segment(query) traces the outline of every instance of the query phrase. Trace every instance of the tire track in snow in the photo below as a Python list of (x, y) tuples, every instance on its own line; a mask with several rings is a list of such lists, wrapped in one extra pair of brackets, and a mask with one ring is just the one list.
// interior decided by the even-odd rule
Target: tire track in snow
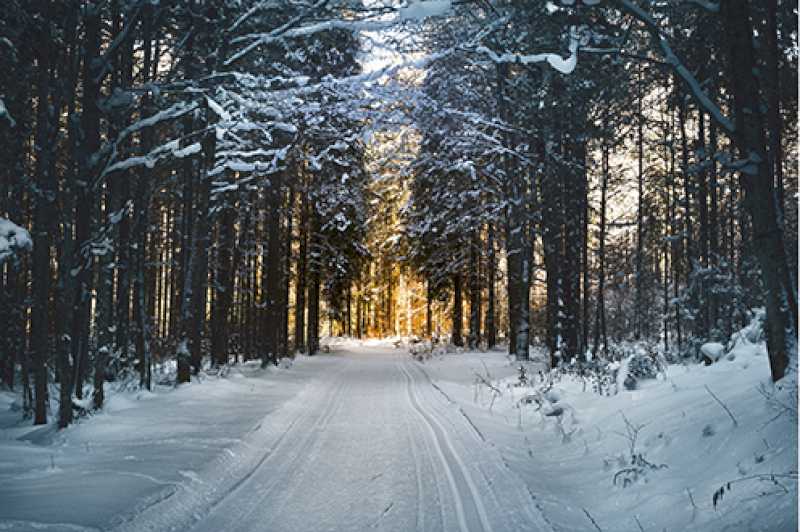
[(347, 386), (347, 381), (343, 378), (336, 388), (335, 392), (328, 400), (324, 412), (310, 430), (311, 434), (306, 439), (300, 451), (296, 455), (290, 466), (285, 469), (286, 475), (282, 479), (280, 475), (275, 476), (272, 483), (261, 498), (263, 500), (270, 494), (279, 483), (285, 488), (281, 493), (281, 500), (278, 506), (272, 509), (271, 516), (263, 525), (266, 530), (270, 530), (270, 525), (281, 512), (297, 490), (301, 486), (310, 466), (314, 464), (322, 449), (322, 440), (331, 421), (341, 409), (343, 402), (341, 398)]
[[(406, 377), (407, 386), (406, 390), (412, 406), (423, 421), (427, 428), (446, 473), (454, 500), (460, 529), (463, 532), (468, 532), (479, 527), (485, 532), (492, 531), (482, 499), (463, 461), (456, 451), (446, 431), (436, 418), (421, 405), (416, 390), (416, 381), (413, 376), (401, 363), (398, 367)], [(465, 487), (468, 493), (462, 494)]]
[(486, 439), (482, 432), (478, 428), (472, 420), (466, 413), (460, 405), (459, 405), (435, 382), (433, 380), (425, 369), (421, 366), (414, 366), (423, 374), (427, 381), (440, 395), (446, 399), (449, 404), (457, 408), (462, 417), (467, 421), (472, 431), (472, 436), (476, 438), (477, 441), (482, 444), (486, 443)]
[[(414, 462), (416, 485), (416, 500), (417, 512), (415, 530), (426, 530), (425, 523), (425, 518), (423, 494), (424, 489), (422, 475), (422, 465), (421, 458), (419, 454), (420, 450), (417, 447), (417, 442), (414, 437), (411, 429), (410, 416), (410, 411), (414, 410), (408, 392), (405, 395), (409, 410), (405, 418), (406, 422), (406, 430), (412, 457)], [(440, 518), (444, 524), (443, 507), (441, 503), (438, 505), (440, 512)], [(403, 384), (407, 388), (407, 377), (401, 372)], [(437, 481), (436, 485), (441, 499), (441, 491)]]
[[(420, 372), (431, 386), (438, 394), (434, 393), (428, 394), (433, 397), (426, 404), (442, 423), (448, 425), (458, 436), (458, 425), (453, 421), (452, 410), (457, 410), (467, 422), (467, 432), (479, 447), (472, 446), (466, 450), (472, 451), (469, 461), (474, 467), (474, 471), (478, 473), (490, 498), (489, 503), (493, 503), (494, 508), (502, 508), (507, 505), (497, 494), (490, 477), (484, 469), (484, 465), (493, 462), (485, 457), (486, 445), (492, 445), (485, 437), (459, 404), (448, 395), (430, 376), (421, 365), (413, 365), (408, 371), (413, 374), (415, 370)], [(446, 400), (446, 405), (441, 399)], [(475, 456), (476, 452), (480, 456)]]
[[(283, 447), (296, 438), (295, 434), (310, 424), (317, 425), (312, 421), (319, 408), (299, 408), (299, 414), (289, 420), (285, 428), (265, 451), (252, 456), (263, 444), (259, 440), (259, 431), (268, 429), (253, 429), (246, 440), (239, 443), (233, 450), (227, 448), (205, 468), (200, 472), (202, 477), (212, 480), (203, 484), (193, 482), (177, 484), (148, 498), (131, 512), (112, 523), (109, 529), (114, 532), (131, 532), (173, 530), (186, 530), (201, 526), (214, 509), (227, 500), (253, 477), (266, 463), (271, 462), (276, 455), (282, 454)], [(318, 404), (323, 405), (323, 416), (331, 405), (332, 400), (343, 385), (337, 380), (345, 370), (345, 365), (333, 376), (333, 384), (328, 384)], [(298, 409), (297, 401), (304, 397), (302, 393), (285, 406), (284, 415)], [(263, 419), (275, 415), (273, 410)], [(307, 389), (307, 393), (313, 393), (312, 389)]]
[[(545, 516), (537, 498), (526, 483), (508, 464), (505, 458), (492, 442), (486, 439), (462, 407), (439, 387), (421, 365), (413, 364), (411, 372), (415, 369), (422, 373), (426, 379), (439, 394), (431, 393), (433, 399), (427, 403), (433, 412), (437, 413), (440, 419), (458, 419), (448, 415), (448, 405), (459, 410), (461, 415), (468, 423), (464, 431), (469, 433), (476, 441), (480, 440), (481, 446), (470, 448), (478, 455), (470, 457), (470, 461), (486, 483), (487, 490), (498, 508), (508, 507), (509, 501), (504, 497), (500, 497), (497, 493), (487, 469), (494, 469), (499, 478), (507, 479), (503, 483), (506, 488), (511, 488), (516, 492), (517, 504), (513, 507), (523, 510), (529, 520), (525, 523), (515, 522), (513, 529), (530, 530), (531, 524), (536, 524), (536, 530), (553, 532), (554, 528)], [(455, 429), (457, 424), (453, 420), (448, 423)], [(441, 396), (446, 400), (447, 404), (442, 401)]]
[[(310, 427), (303, 427), (304, 423), (297, 423), (297, 430), (285, 433), (302, 431), (302, 441), (296, 445), (291, 445), (291, 438), (283, 438), (290, 441), (284, 446), (289, 448), (281, 453), (278, 444), (270, 455), (281, 458), (278, 470), (273, 473), (270, 483), (264, 486), (256, 485), (257, 497), (252, 496), (252, 492), (246, 497), (238, 497), (233, 502), (233, 508), (221, 512), (229, 522), (221, 529), (213, 523), (209, 529), (209, 523), (196, 523), (192, 530), (234, 530), (239, 529), (246, 524), (246, 520), (255, 510), (263, 508), (263, 502), (280, 486), (297, 485), (311, 459), (309, 451), (313, 449), (333, 417), (340, 403), (340, 398), (345, 387), (345, 381), (340, 379), (325, 396), (323, 410)], [(211, 506), (209, 513), (231, 500), (231, 496), (250, 478), (254, 476), (267, 460), (263, 460), (247, 474), (247, 478), (242, 481), (233, 489)], [(309, 415), (303, 417), (304, 421), (312, 417), (315, 409), (310, 409)], [(245, 504), (245, 500), (249, 503), (246, 508), (236, 508)], [(289, 498), (284, 496), (282, 507)], [(288, 460), (285, 455), (290, 453)]]
[(40, 530), (45, 531), (53, 529), (59, 532), (69, 531), (76, 532), (101, 532), (101, 529), (99, 528), (64, 522), (51, 523), (27, 520), (0, 520), (0, 530)]

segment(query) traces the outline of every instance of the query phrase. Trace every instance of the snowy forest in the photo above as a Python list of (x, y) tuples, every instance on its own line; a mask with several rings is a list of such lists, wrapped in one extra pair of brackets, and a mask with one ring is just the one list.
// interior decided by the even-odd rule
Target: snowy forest
[[(798, 4), (778, 0), (4, 0), (0, 22), (0, 530), (595, 530), (797, 530)], [(75, 489), (85, 474), (93, 489)]]

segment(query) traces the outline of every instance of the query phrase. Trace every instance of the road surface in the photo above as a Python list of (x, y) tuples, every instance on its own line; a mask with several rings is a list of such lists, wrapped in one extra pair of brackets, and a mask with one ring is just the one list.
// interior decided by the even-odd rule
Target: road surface
[(422, 367), (403, 351), (384, 347), (370, 347), (335, 353), (336, 363), (282, 413), (265, 416), (262, 424), (285, 424), (285, 431), (264, 431), (262, 442), (259, 426), (243, 445), (242, 453), (230, 452), (230, 459), (219, 461), (178, 490), (147, 506), (117, 528), (121, 530), (192, 530), (197, 532), (242, 531), (372, 531), (526, 531), (549, 530), (523, 483), (507, 468), (499, 454), (455, 404), (433, 385)]

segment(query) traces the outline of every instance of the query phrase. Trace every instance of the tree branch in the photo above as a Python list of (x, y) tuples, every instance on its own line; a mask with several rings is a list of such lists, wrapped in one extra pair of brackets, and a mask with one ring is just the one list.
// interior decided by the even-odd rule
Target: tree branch
[(720, 108), (716, 105), (702, 89), (699, 82), (675, 54), (666, 38), (662, 33), (660, 28), (653, 18), (641, 8), (628, 0), (614, 0), (622, 9), (644, 24), (649, 33), (657, 40), (666, 61), (684, 81), (689, 88), (697, 103), (707, 111), (713, 120), (729, 134), (735, 134), (735, 126), (722, 112)]

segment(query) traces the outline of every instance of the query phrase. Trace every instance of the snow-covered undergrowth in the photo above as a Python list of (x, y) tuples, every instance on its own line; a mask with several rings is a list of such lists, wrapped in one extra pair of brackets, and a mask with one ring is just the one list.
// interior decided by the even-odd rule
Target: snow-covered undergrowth
[(492, 444), (498, 447), (511, 469), (523, 478), (554, 530), (574, 531), (705, 530), (744, 530), (789, 531), (797, 528), (797, 410), (796, 380), (772, 386), (764, 344), (740, 342), (715, 365), (666, 365), (658, 378), (638, 381), (635, 391), (621, 386), (615, 395), (599, 394), (580, 376), (566, 374), (554, 382), (538, 373), (545, 367), (543, 359), (526, 364), (522, 385), (519, 364), (500, 353), (467, 353), (433, 357), (421, 365), (446, 395), (455, 400)]
[[(294, 417), (305, 396), (313, 394), (316, 377), (335, 367), (337, 361), (330, 357), (301, 357), (291, 365), (287, 364), (262, 370), (257, 362), (232, 367), (223, 375), (206, 375), (202, 381), (176, 387), (156, 385), (152, 392), (132, 390), (113, 382), (107, 385), (108, 401), (102, 412), (81, 418), (75, 425), (58, 432), (53, 424), (36, 427), (21, 419), (19, 410), (11, 407), (19, 400), (15, 393), (0, 391), (0, 530), (84, 530), (105, 529), (180, 489), (194, 489), (209, 482), (206, 472), (214, 475), (214, 482), (221, 482), (220, 471), (234, 469), (239, 462), (249, 468), (249, 454), (264, 452), (249, 443), (250, 435), (259, 432), (260, 441), (268, 441), (281, 430), (281, 423)], [(262, 421), (268, 414), (276, 421), (262, 426)], [(225, 468), (218, 467), (220, 458), (226, 460)]]

